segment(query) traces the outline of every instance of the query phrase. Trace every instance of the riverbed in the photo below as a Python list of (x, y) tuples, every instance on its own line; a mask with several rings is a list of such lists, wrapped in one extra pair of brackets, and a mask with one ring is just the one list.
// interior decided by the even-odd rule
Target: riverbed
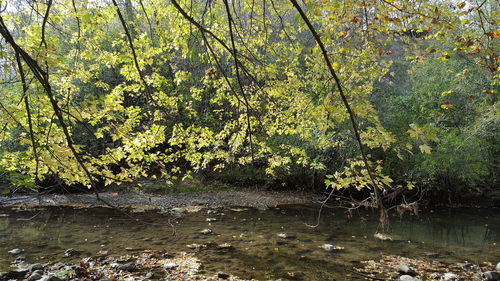
[[(208, 208), (200, 207), (173, 209), (158, 208), (152, 209), (132, 209), (124, 212), (110, 208), (31, 207), (14, 206), (0, 209), (0, 271), (9, 269), (16, 256), (8, 253), (10, 249), (18, 248), (24, 250), (21, 254), (31, 263), (74, 262), (84, 256), (133, 254), (146, 250), (154, 250), (172, 253), (184, 252), (193, 253), (202, 262), (201, 273), (225, 272), (246, 279), (253, 278), (263, 280), (286, 278), (292, 273), (304, 276), (304, 280), (348, 280), (346, 270), (360, 265), (360, 261), (378, 259), (384, 255), (396, 255), (425, 260), (438, 260), (444, 262), (497, 263), (500, 259), (500, 212), (496, 209), (464, 208), (426, 211), (417, 216), (391, 216), (391, 236), (394, 241), (381, 241), (372, 236), (377, 230), (377, 216), (369, 211), (362, 210), (351, 215), (340, 209), (324, 209), (318, 221), (318, 204), (276, 206), (271, 208), (233, 207)], [(63, 253), (70, 248), (79, 251), (78, 255), (67, 257)], [(326, 244), (331, 244), (340, 250), (327, 251), (322, 247)], [(223, 243), (231, 247), (220, 247)]]

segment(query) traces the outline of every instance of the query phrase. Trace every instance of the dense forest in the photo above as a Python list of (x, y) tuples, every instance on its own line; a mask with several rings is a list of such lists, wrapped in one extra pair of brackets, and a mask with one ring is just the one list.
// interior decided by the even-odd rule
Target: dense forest
[(14, 185), (36, 190), (60, 186), (98, 188), (146, 179), (162, 180), (166, 187), (182, 179), (199, 176), (242, 186), (255, 185), (284, 189), (324, 190), (333, 189), (371, 190), (375, 197), (396, 190), (416, 190), (451, 196), (488, 191), (499, 184), (499, 56), (498, 1), (410, 0), (299, 1), (295, 0), (186, 1), (182, 0), (70, 0), (54, 1), (10, 0), (0, 2), (0, 64), (0, 177), (3, 193), (9, 193)]

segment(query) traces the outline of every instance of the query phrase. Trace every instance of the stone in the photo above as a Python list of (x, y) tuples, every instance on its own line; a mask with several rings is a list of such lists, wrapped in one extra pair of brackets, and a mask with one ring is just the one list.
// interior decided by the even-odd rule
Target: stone
[(221, 243), (223, 244), (219, 244), (217, 247), (220, 249), (232, 249), (233, 247), (231, 244), (227, 243)]
[(118, 268), (118, 270), (128, 271), (129, 272), (133, 272), (137, 270), (137, 268), (135, 264), (133, 263), (128, 263), (120, 265), (116, 268)]
[(209, 222), (216, 222), (217, 220), (217, 218), (206, 218), (206, 221)]
[(496, 271), (500, 271), (500, 262), (498, 263), (497, 264), (495, 268)]
[(20, 279), (25, 278), (28, 272), (28, 269), (15, 269), (17, 270), (12, 270), (6, 273), (1, 276), (2, 280), (16, 279)]
[(375, 233), (374, 235), (374, 239), (375, 238), (382, 241), (392, 241), (393, 239), (389, 236), (385, 234), (379, 233)]
[(417, 275), (416, 271), (408, 266), (407, 264), (400, 264), (397, 266), (397, 270), (400, 274), (413, 276)]
[(399, 280), (402, 281), (421, 281), (421, 280), (412, 276), (408, 275), (404, 275), (400, 276)]
[(304, 274), (301, 272), (287, 272), (286, 275), (287, 279), (292, 280), (302, 280), (304, 278)]
[(45, 266), (45, 265), (38, 263), (36, 264), (32, 264), (30, 267), (30, 271), (34, 272), (35, 271), (40, 270), (44, 270)]
[(345, 249), (344, 247), (336, 246), (335, 246), (331, 244), (323, 244), (321, 247), (326, 251), (330, 252), (335, 251), (340, 251)]
[(477, 281), (482, 281), (483, 279), (483, 277), (481, 273), (476, 273), (472, 276), (472, 280)]
[(187, 213), (187, 210), (184, 208), (173, 208), (170, 210), (174, 213), (181, 214)]
[(276, 235), (279, 237), (285, 239), (289, 237), (286, 233), (280, 233)]
[(23, 252), (23, 250), (18, 248), (14, 248), (16, 249), (9, 250), (8, 253), (13, 255), (17, 255)]
[(26, 257), (22, 256), (18, 256), (13, 262), (13, 264), (20, 264), (26, 262), (27, 258), (26, 260)]
[(35, 281), (41, 279), (42, 277), (41, 275), (35, 272), (33, 273), (28, 277), (27, 281)]
[(456, 274), (450, 273), (446, 273), (442, 276), (441, 280), (446, 281), (454, 281), (459, 279), (459, 278)]
[(493, 271), (487, 271), (483, 273), (483, 279), (490, 281), (500, 281), (500, 273)]
[(212, 232), (212, 230), (207, 228), (208, 229), (204, 229), (200, 231), (201, 234), (206, 235), (213, 233)]
[(163, 268), (167, 270), (172, 270), (178, 267), (179, 265), (176, 263), (167, 263), (163, 265)]
[(67, 257), (74, 256), (79, 254), (79, 251), (76, 250), (72, 248), (67, 249), (64, 253), (64, 256)]
[(227, 274), (222, 272), (219, 272), (217, 275), (218, 278), (223, 279), (227, 279), (231, 276)]

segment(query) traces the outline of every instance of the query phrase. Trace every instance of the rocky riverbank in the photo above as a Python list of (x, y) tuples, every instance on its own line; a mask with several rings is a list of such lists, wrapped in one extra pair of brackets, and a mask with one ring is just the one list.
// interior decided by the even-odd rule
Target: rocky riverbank
[(137, 255), (115, 256), (101, 256), (85, 258), (81, 259), (79, 263), (32, 264), (19, 263), (16, 269), (0, 274), (0, 281), (14, 280), (43, 281), (96, 280), (103, 281), (126, 280), (128, 281), (139, 280), (230, 280), (237, 281), (243, 279), (221, 272), (210, 275), (205, 275), (200, 272), (200, 262), (194, 255), (182, 252), (172, 255), (165, 253), (153, 251), (145, 251)]
[[(15, 269), (4, 273), (0, 273), (0, 281), (15, 280), (40, 281), (56, 281), (89, 280), (107, 281), (122, 280), (132, 281), (139, 280), (203, 280), (210, 281), (231, 280), (235, 281), (246, 280), (223, 272), (208, 274), (203, 273), (199, 259), (192, 253), (181, 252), (173, 255), (163, 252), (146, 250), (141, 253), (121, 256), (110, 256), (100, 253), (94, 257), (83, 258), (78, 263), (28, 264), (22, 262), (18, 263)], [(437, 261), (426, 261), (396, 256), (384, 256), (378, 261), (371, 260), (361, 262), (361, 267), (346, 270), (346, 280), (355, 280), (360, 279), (414, 281), (430, 280), (449, 281), (469, 280), (480, 281), (500, 281), (500, 263), (495, 265), (488, 263), (477, 265), (470, 263), (464, 263), (448, 264)], [(289, 273), (287, 280), (308, 280), (306, 275)]]
[(208, 207), (231, 206), (243, 206), (260, 207), (265, 206), (269, 207), (287, 204), (305, 204), (310, 203), (314, 200), (313, 195), (284, 192), (242, 191), (195, 193), (161, 194), (153, 194), (138, 192), (127, 191), (125, 192), (103, 192), (98, 195), (103, 200), (98, 200), (95, 194), (90, 193), (68, 194), (16, 194), (5, 196), (0, 196), (0, 206), (24, 205), (47, 206), (83, 206), (87, 207), (98, 206), (107, 206), (107, 203), (119, 207), (149, 206), (165, 208), (188, 206), (203, 206)]
[(440, 262), (438, 255), (434, 256), (431, 255), (428, 261), (414, 259), (398, 256), (384, 256), (378, 261), (373, 260), (363, 261), (363, 266), (350, 271), (352, 274), (374, 280), (389, 280), (412, 281), (433, 280), (446, 281), (463, 281), (467, 280), (482, 281), (496, 281), (500, 280), (500, 262), (496, 265), (486, 262), (479, 265), (471, 263), (458, 263), (452, 264)]

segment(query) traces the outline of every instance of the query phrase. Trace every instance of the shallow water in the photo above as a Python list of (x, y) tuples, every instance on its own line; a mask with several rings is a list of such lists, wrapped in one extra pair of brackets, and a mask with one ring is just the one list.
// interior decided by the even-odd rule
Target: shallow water
[[(114, 210), (105, 208), (79, 209), (51, 207), (39, 210), (22, 210), (0, 209), (0, 271), (7, 270), (15, 257), (6, 252), (14, 248), (21, 248), (29, 263), (63, 261), (77, 261), (63, 256), (65, 249), (72, 248), (82, 252), (81, 257), (95, 255), (102, 250), (108, 250), (110, 255), (132, 253), (124, 248), (131, 248), (137, 251), (147, 249), (162, 250), (173, 253), (181, 251), (196, 252), (202, 263), (202, 271), (209, 273), (222, 271), (250, 279), (254, 278), (262, 280), (285, 278), (288, 272), (302, 272), (305, 280), (351, 280), (346, 276), (345, 269), (355, 267), (361, 260), (378, 259), (383, 255), (400, 255), (412, 258), (450, 262), (496, 263), (500, 261), (500, 214), (499, 210), (471, 209), (442, 210), (417, 216), (391, 217), (392, 236), (397, 241), (389, 242), (378, 241), (372, 237), (377, 228), (376, 217), (369, 212), (357, 213), (350, 220), (342, 210), (327, 210), (322, 213), (318, 227), (312, 228), (305, 224), (316, 224), (318, 206), (283, 206), (264, 211), (250, 208), (217, 209), (219, 214), (207, 214), (207, 209), (184, 215), (159, 214), (155, 211), (131, 214), (136, 220)], [(324, 251), (320, 246), (326, 243), (346, 247), (344, 251), (336, 253)], [(208, 244), (206, 248), (198, 251), (185, 247), (191, 243)], [(230, 243), (234, 249), (217, 249), (216, 244)], [(209, 235), (200, 234), (201, 229), (211, 228), (214, 232)], [(283, 232), (292, 237), (284, 240), (276, 235)], [(217, 218), (216, 222), (206, 222), (209, 217)], [(162, 223), (161, 227), (150, 223)]]

